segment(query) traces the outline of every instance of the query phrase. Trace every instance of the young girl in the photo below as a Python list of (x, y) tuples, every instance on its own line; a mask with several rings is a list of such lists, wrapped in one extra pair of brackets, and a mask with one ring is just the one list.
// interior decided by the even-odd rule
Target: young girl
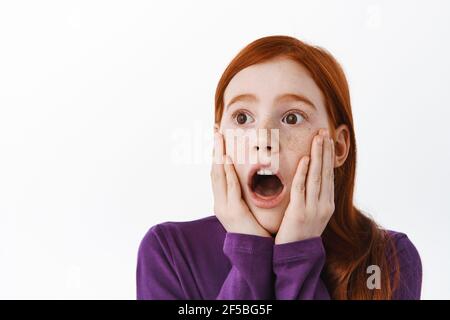
[[(422, 270), (420, 257), (415, 247), (405, 234), (379, 228), (377, 224), (354, 206), (353, 197), (356, 162), (356, 146), (348, 85), (341, 67), (327, 51), (287, 36), (271, 36), (259, 39), (246, 46), (231, 62), (220, 79), (215, 96), (215, 143), (211, 177), (214, 196), (214, 215), (188, 222), (165, 222), (151, 227), (139, 246), (137, 269), (137, 299), (420, 299)], [(248, 143), (237, 143), (226, 132), (239, 132), (243, 137), (254, 131), (262, 133)], [(237, 161), (238, 152), (243, 153), (245, 161)]]

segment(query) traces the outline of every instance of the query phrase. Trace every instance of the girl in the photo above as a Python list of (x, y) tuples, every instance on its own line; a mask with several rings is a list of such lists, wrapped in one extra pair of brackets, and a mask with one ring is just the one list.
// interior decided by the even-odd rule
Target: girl
[[(348, 85), (340, 65), (327, 51), (287, 36), (271, 36), (259, 39), (249, 44), (232, 60), (220, 79), (215, 95), (214, 158), (211, 171), (215, 215), (188, 222), (167, 222), (155, 225), (146, 234), (139, 247), (137, 269), (137, 299), (420, 299), (422, 270), (419, 253), (405, 234), (382, 229), (353, 205), (353, 196), (356, 162), (356, 146)], [(256, 130), (258, 135), (248, 143), (236, 142), (236, 136), (247, 137)], [(244, 161), (239, 161), (237, 154), (243, 155)], [(248, 158), (257, 159), (253, 164)]]

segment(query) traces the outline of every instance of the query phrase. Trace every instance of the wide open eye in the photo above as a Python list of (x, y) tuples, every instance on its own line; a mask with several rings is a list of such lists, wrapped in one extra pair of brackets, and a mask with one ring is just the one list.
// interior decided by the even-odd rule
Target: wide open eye
[(236, 112), (233, 116), (234, 121), (235, 120), (237, 124), (242, 125), (249, 123), (254, 121), (253, 117), (248, 114), (248, 113), (242, 111), (238, 111), (240, 112)]
[(287, 114), (282, 118), (282, 122), (283, 122), (290, 125), (294, 125), (299, 123), (303, 121), (304, 120), (304, 116), (299, 112), (291, 112)]

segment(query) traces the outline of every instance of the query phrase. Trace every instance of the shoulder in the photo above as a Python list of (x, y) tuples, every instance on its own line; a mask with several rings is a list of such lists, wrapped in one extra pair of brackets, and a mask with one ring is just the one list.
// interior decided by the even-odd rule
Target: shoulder
[(387, 230), (387, 233), (393, 245), (393, 250), (389, 250), (388, 256), (390, 261), (393, 262), (397, 261), (399, 263), (393, 263), (395, 267), (392, 271), (392, 273), (399, 271), (399, 287), (397, 291), (396, 298), (401, 299), (419, 299), (420, 297), (422, 278), (422, 264), (420, 255), (416, 247), (408, 236), (402, 232)]
[(174, 246), (184, 246), (198, 242), (210, 241), (214, 239), (220, 239), (220, 237), (225, 235), (225, 230), (215, 215), (211, 215), (198, 219), (187, 221), (167, 221), (156, 224), (150, 227), (141, 241), (139, 248), (140, 253), (149, 249), (153, 250), (157, 249), (162, 250), (167, 250)]
[(386, 230), (388, 235), (394, 246), (395, 251), (397, 256), (401, 257), (410, 261), (408, 262), (420, 263), (421, 261), (419, 253), (416, 247), (411, 240), (405, 233), (397, 231), (390, 230)]

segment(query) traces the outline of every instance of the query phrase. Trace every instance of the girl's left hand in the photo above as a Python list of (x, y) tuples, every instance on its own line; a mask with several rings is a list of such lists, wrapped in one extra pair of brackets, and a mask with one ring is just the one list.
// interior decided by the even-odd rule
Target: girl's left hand
[(319, 134), (314, 137), (311, 149), (311, 162), (309, 166), (309, 156), (302, 157), (297, 168), (292, 184), (289, 204), (287, 208), (275, 239), (275, 244), (279, 244), (303, 240), (321, 235), (333, 213), (335, 208), (334, 197), (334, 142), (329, 136), (328, 130), (324, 129), (320, 129)]

